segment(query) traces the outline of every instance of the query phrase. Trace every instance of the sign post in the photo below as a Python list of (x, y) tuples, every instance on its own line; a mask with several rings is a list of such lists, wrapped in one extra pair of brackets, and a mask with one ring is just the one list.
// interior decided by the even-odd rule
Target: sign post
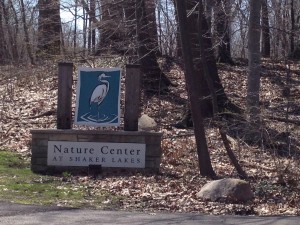
[(71, 125), (72, 115), (72, 85), (73, 77), (72, 79), (73, 69), (73, 63), (59, 63), (58, 66), (58, 99), (57, 106), (58, 104), (57, 111), (57, 129), (71, 129), (72, 123)]
[(138, 118), (140, 114), (140, 88), (141, 78), (140, 69), (140, 65), (127, 65), (126, 68), (125, 92), (126, 93), (125, 98), (125, 103), (124, 124), (124, 130), (129, 131), (137, 131), (138, 129)]

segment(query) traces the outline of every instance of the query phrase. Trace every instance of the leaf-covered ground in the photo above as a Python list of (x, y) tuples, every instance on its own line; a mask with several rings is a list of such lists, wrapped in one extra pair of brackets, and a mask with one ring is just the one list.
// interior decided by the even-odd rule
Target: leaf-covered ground
[[(168, 75), (178, 86), (172, 88), (167, 95), (160, 95), (149, 98), (143, 97), (143, 112), (154, 118), (158, 124), (157, 131), (163, 133), (162, 149), (163, 153), (160, 174), (149, 174), (126, 172), (119, 173), (105, 172), (95, 180), (85, 175), (69, 177), (68, 182), (80, 184), (88, 188), (92, 196), (102, 190), (118, 197), (118, 202), (110, 197), (99, 203), (99, 208), (108, 207), (129, 210), (200, 212), (216, 214), (276, 215), (280, 214), (291, 215), (300, 215), (300, 176), (299, 159), (300, 153), (298, 147), (300, 116), (300, 80), (299, 63), (293, 62), (284, 62), (264, 61), (261, 82), (261, 105), (264, 124), (261, 129), (264, 136), (268, 141), (253, 145), (245, 143), (240, 135), (229, 137), (233, 149), (241, 165), (248, 174), (250, 183), (255, 194), (255, 199), (251, 202), (244, 204), (233, 204), (209, 202), (197, 199), (196, 194), (209, 179), (199, 176), (194, 134), (192, 129), (176, 129), (171, 125), (177, 123), (187, 98), (183, 73), (179, 65), (175, 63), (170, 66), (170, 70), (166, 71)], [(56, 124), (57, 90), (57, 62), (45, 62), (41, 66), (1, 66), (0, 71), (0, 119), (1, 123), (0, 132), (0, 143), (2, 148), (20, 152), (26, 157), (30, 157), (30, 129), (55, 128)], [(232, 101), (241, 107), (245, 107), (247, 69), (246, 63), (240, 62), (237, 66), (219, 65), (219, 72), (228, 95)], [(208, 118), (206, 122), (206, 133), (213, 166), (219, 177), (237, 177), (236, 172), (230, 162), (217, 130)], [(98, 61), (95, 66), (105, 66), (108, 64)], [(74, 74), (74, 91), (76, 83), (76, 68)], [(93, 129), (84, 127), (74, 127), (74, 129)], [(120, 65), (117, 60), (109, 65)], [(67, 201), (56, 204), (67, 205)], [(237, 126), (232, 123), (227, 123), (228, 126)], [(75, 63), (76, 67), (83, 64)], [(75, 92), (73, 102), (75, 105)]]

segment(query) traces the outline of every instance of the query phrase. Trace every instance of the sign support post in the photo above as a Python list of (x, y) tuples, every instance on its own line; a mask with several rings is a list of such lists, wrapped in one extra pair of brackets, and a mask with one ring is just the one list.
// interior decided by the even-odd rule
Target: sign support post
[(140, 65), (136, 65), (130, 64), (131, 65), (126, 65), (126, 69), (125, 90), (125, 102), (124, 123), (124, 130), (127, 131), (138, 131), (138, 119), (140, 112), (140, 92), (141, 80)]
[(57, 113), (57, 129), (71, 129), (72, 123), (71, 125), (72, 117), (72, 85), (73, 77), (72, 79), (73, 67), (73, 63), (67, 63), (63, 62), (58, 64), (58, 92)]

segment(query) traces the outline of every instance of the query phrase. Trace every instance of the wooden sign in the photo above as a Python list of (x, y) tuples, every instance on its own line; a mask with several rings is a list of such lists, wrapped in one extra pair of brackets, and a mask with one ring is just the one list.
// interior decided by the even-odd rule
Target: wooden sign
[(75, 124), (81, 125), (100, 126), (118, 126), (120, 123), (120, 94), (121, 72), (120, 68), (79, 68), (79, 71), (77, 87), (76, 101)]

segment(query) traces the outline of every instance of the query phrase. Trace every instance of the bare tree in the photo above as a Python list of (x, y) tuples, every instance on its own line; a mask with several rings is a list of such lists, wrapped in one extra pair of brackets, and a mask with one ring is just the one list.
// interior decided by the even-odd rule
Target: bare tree
[(35, 64), (34, 59), (33, 53), (32, 50), (32, 44), (30, 40), (28, 28), (26, 18), (26, 16), (24, 2), (23, 0), (20, 0), (21, 10), (23, 26), (25, 38), (25, 42), (27, 51), (27, 53), (29, 57), (31, 64)]
[(10, 1), (9, 3), (11, 4), (7, 5), (6, 5), (4, 0), (1, 0), (1, 6), (3, 17), (2, 16), (5, 29), (2, 30), (7, 32), (3, 32), (2, 35), (6, 33), (7, 33), (7, 36), (5, 40), (7, 46), (7, 50), (9, 54), (7, 54), (7, 58), (8, 58), (13, 61), (17, 61), (19, 57), (18, 52), (18, 48), (16, 39), (16, 35), (18, 28), (18, 22), (17, 25), (15, 28), (10, 24), (12, 24), (11, 21), (12, 17), (10, 16), (9, 9), (11, 9), (12, 5)]

